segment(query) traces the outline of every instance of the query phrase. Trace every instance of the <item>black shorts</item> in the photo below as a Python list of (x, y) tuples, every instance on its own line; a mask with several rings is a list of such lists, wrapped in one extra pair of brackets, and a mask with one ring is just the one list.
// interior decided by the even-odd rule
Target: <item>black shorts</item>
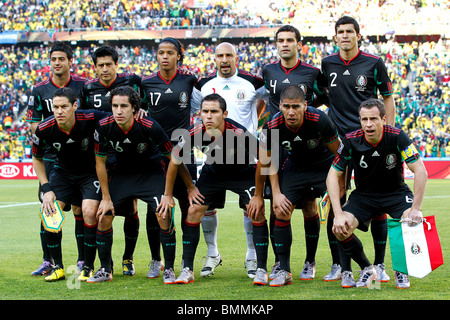
[(95, 171), (89, 172), (90, 173), (76, 174), (67, 172), (56, 166), (55, 167), (50, 174), (49, 181), (50, 185), (58, 200), (63, 202), (66, 204), (65, 211), (70, 210), (70, 205), (81, 206), (82, 200), (89, 199), (100, 201), (102, 196), (101, 191), (100, 184), (97, 178)]
[(367, 232), (370, 224), (372, 217), (387, 213), (393, 218), (397, 219), (401, 218), (405, 210), (411, 208), (413, 200), (413, 194), (407, 186), (405, 186), (396, 191), (388, 194), (372, 194), (362, 193), (355, 189), (350, 195), (348, 201), (343, 205), (343, 210), (352, 214), (353, 214), (359, 223), (358, 229)]
[(296, 209), (301, 209), (305, 200), (312, 200), (323, 196), (327, 189), (326, 184), (326, 180), (332, 161), (332, 159), (325, 161), (319, 165), (305, 169), (297, 166), (297, 165), (292, 159), (288, 159), (281, 169), (279, 176), (279, 180), (281, 192), (285, 195), (290, 202), (296, 206)]
[(219, 209), (224, 208), (226, 191), (229, 190), (239, 195), (239, 204), (240, 208), (245, 209), (251, 198), (254, 194), (255, 188), (255, 180), (256, 166), (252, 165), (239, 172), (234, 172), (231, 174), (227, 174), (223, 172), (219, 173), (209, 165), (205, 164), (202, 169), (200, 176), (197, 182), (197, 187), (199, 191), (205, 198), (203, 204), (209, 206), (209, 209)]
[(156, 209), (160, 202), (165, 190), (165, 173), (162, 167), (157, 167), (153, 171), (131, 172), (121, 172), (118, 170), (114, 170), (111, 175), (109, 181), (109, 185), (110, 193), (116, 215), (124, 216), (131, 215), (130, 206), (133, 202), (134, 199), (139, 199), (147, 203), (148, 206), (151, 211), (156, 212)]
[[(48, 178), (50, 177), (52, 170), (53, 172), (55, 161), (53, 160), (44, 160), (44, 165), (46, 174)], [(41, 203), (42, 203), (43, 195), (41, 188), (41, 186), (39, 183), (38, 194), (38, 198)]]

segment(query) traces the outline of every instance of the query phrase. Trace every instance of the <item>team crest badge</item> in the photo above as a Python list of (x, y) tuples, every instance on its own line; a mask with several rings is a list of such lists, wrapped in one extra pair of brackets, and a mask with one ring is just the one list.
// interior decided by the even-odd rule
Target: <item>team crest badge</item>
[(304, 84), (299, 84), (298, 87), (302, 89), (305, 94), (307, 94), (307, 86)]
[(244, 100), (246, 95), (244, 90), (237, 90), (236, 98), (239, 100), (242, 100), (240, 101)]
[(364, 75), (359, 75), (356, 80), (356, 87), (357, 91), (365, 91), (367, 84), (367, 77)]
[(90, 139), (88, 138), (84, 138), (86, 139), (83, 139), (81, 143), (82, 151), (86, 151), (88, 148), (90, 143)]
[(319, 140), (315, 139), (311, 139), (307, 141), (307, 145), (309, 149), (312, 149), (317, 147), (319, 143)]
[(421, 253), (422, 252), (420, 247), (417, 243), (413, 242), (411, 246), (411, 252), (415, 255), (417, 255)]
[(180, 102), (179, 104), (180, 108), (186, 108), (188, 103), (188, 96), (187, 92), (183, 92), (185, 91), (181, 92), (179, 98)]
[(148, 146), (146, 143), (139, 143), (137, 147), (137, 152), (141, 154), (142, 153), (146, 150), (147, 150)]
[(391, 169), (395, 167), (397, 160), (396, 155), (394, 154), (389, 154), (386, 158), (387, 169)]

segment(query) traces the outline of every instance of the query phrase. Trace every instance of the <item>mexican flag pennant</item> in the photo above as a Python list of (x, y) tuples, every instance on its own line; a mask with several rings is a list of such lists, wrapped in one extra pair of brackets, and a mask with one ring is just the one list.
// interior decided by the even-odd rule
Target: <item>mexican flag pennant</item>
[(443, 257), (440, 243), (436, 227), (434, 216), (423, 217), (423, 222), (409, 227), (408, 222), (402, 222), (398, 219), (388, 219), (388, 231), (391, 255), (392, 259), (393, 269), (399, 272), (418, 278), (423, 278), (432, 271), (443, 264)]

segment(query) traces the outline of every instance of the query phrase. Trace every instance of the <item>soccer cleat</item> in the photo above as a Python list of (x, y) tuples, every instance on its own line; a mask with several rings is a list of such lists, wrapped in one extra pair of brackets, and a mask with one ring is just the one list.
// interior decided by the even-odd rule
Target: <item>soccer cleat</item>
[(84, 265), (84, 261), (77, 261), (77, 267), (78, 273), (81, 273), (82, 270)]
[(53, 265), (51, 262), (44, 260), (42, 264), (35, 270), (30, 274), (33, 276), (40, 276), (45, 275), (51, 272), (52, 271), (54, 266)]
[(284, 270), (281, 270), (277, 272), (274, 278), (270, 283), (269, 285), (272, 287), (277, 287), (286, 285), (290, 285), (292, 282), (292, 277), (291, 273)]
[(94, 272), (93, 269), (86, 266), (84, 267), (83, 267), (80, 274), (78, 278), (79, 281), (86, 281), (90, 278), (94, 276)]
[(203, 277), (209, 277), (214, 274), (214, 271), (217, 266), (222, 265), (222, 259), (219, 253), (216, 257), (213, 257), (207, 256), (205, 262), (201, 271), (200, 274)]
[(93, 276), (86, 280), (87, 283), (92, 283), (107, 282), (112, 281), (113, 277), (112, 278), (112, 273), (106, 272), (104, 268), (100, 268)]
[(253, 284), (256, 285), (263, 286), (267, 285), (268, 281), (268, 276), (267, 271), (261, 268), (258, 268), (256, 271), (255, 276), (253, 280)]
[(340, 279), (341, 279), (341, 273), (342, 269), (340, 265), (336, 264), (331, 265), (331, 269), (330, 273), (329, 273), (323, 277), (323, 280), (326, 281), (336, 281)]
[(255, 259), (253, 260), (246, 260), (245, 263), (245, 267), (247, 270), (247, 276), (250, 278), (255, 278), (255, 276), (257, 269), (257, 260)]
[(150, 265), (150, 268), (146, 278), (148, 278), (152, 279), (159, 278), (160, 274), (160, 273), (164, 268), (164, 262), (162, 261), (152, 260), (149, 265)]
[(127, 260), (123, 260), (122, 264), (123, 268), (123, 275), (126, 276), (134, 276), (135, 274), (135, 270), (133, 262), (133, 260), (129, 259)]
[(165, 269), (163, 272), (163, 283), (166, 284), (175, 284), (175, 274), (173, 269), (171, 268), (169, 269)]
[(363, 269), (360, 274), (360, 276), (356, 284), (356, 287), (368, 287), (371, 285), (372, 281), (376, 279), (377, 277), (377, 273), (375, 267), (371, 265)]
[(269, 280), (273, 280), (275, 277), (277, 272), (281, 270), (280, 267), (280, 263), (278, 260), (272, 267), (272, 268), (271, 272), (269, 276)]
[(390, 281), (390, 277), (387, 274), (385, 270), (385, 266), (383, 262), (382, 264), (374, 265), (375, 268), (377, 273), (377, 281), (382, 282), (388, 282)]
[(194, 276), (193, 271), (190, 270), (189, 267), (185, 267), (181, 272), (177, 279), (176, 277), (175, 283), (178, 284), (185, 284), (192, 283), (194, 280)]
[(408, 275), (406, 274), (395, 271), (396, 287), (399, 289), (406, 289), (410, 287), (410, 283)]
[(316, 270), (316, 264), (315, 262), (309, 263), (311, 262), (306, 261), (303, 269), (300, 276), (300, 280), (313, 280), (315, 276)]
[(49, 275), (45, 277), (45, 281), (49, 282), (53, 282), (66, 279), (65, 278), (65, 273), (63, 269), (58, 266), (55, 266), (52, 271)]
[(351, 288), (356, 286), (356, 283), (354, 279), (353, 274), (351, 271), (343, 271), (341, 275), (341, 287), (344, 288)]

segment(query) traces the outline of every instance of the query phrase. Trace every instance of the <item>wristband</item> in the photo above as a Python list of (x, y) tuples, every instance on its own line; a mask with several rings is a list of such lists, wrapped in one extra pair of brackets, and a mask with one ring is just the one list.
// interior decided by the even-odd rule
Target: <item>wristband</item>
[(44, 194), (50, 191), (52, 191), (52, 190), (49, 183), (44, 183), (46, 184), (41, 185), (41, 189)]

